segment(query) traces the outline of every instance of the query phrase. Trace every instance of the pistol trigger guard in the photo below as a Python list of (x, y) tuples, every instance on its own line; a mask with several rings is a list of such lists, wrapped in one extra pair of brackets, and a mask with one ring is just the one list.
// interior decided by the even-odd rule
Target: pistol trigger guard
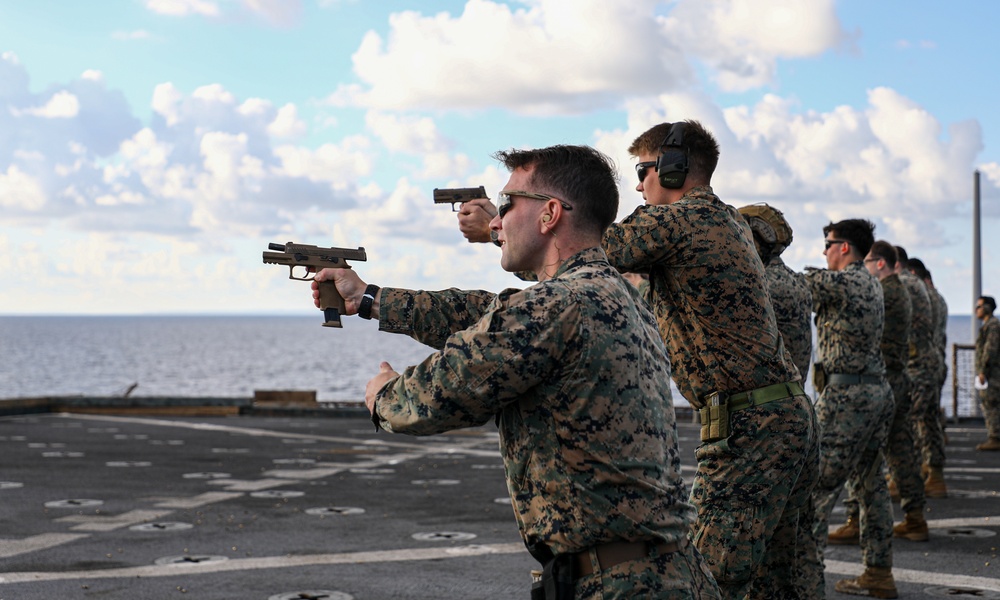
[(291, 266), (290, 269), (289, 279), (300, 281), (312, 281), (315, 277), (315, 272), (309, 270), (309, 268), (302, 265), (298, 265), (305, 268), (305, 276), (296, 276), (295, 270), (296, 266)]

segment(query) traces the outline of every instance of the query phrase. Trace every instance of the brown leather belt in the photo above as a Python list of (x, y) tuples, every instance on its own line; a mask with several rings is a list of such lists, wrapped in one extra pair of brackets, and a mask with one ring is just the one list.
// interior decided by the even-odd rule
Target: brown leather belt
[(658, 555), (668, 554), (680, 550), (687, 545), (687, 539), (684, 538), (678, 542), (666, 542), (655, 544), (647, 541), (625, 542), (612, 542), (595, 546), (589, 550), (573, 553), (576, 578), (588, 576), (594, 573), (591, 557), (591, 551), (595, 552), (598, 564), (600, 570), (604, 570), (621, 563), (629, 561), (647, 558), (655, 548)]

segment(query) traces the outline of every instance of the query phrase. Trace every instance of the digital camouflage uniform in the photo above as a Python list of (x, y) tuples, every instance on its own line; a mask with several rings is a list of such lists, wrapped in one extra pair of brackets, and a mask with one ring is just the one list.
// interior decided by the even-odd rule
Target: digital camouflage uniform
[[(662, 206), (644, 205), (606, 231), (604, 245), (612, 264), (621, 271), (649, 273), (649, 298), (668, 351), (677, 387), (694, 408), (704, 407), (708, 396), (718, 391), (724, 399), (735, 393), (798, 380), (795, 367), (783, 345), (766, 288), (764, 272), (747, 225), (736, 209), (721, 202), (707, 185), (690, 189), (678, 202)], [(802, 580), (797, 575), (796, 541), (800, 512), (807, 508), (818, 470), (818, 435), (812, 404), (804, 394), (731, 413), (729, 438), (702, 444), (696, 452), (698, 466), (690, 498), (698, 510), (698, 520), (692, 532), (694, 542), (708, 560), (725, 598), (802, 598)]]
[[(935, 332), (935, 340), (941, 360), (941, 369), (939, 378), (941, 387), (947, 379), (948, 366), (947, 361), (947, 332), (949, 315), (947, 302), (943, 296), (936, 288), (932, 288), (938, 305), (939, 305), (937, 326)], [(939, 400), (940, 398), (940, 388), (939, 391)]]
[[(913, 312), (909, 295), (898, 275), (894, 274), (881, 279), (885, 310), (884, 329), (881, 346), (887, 376), (894, 401), (894, 411), (890, 428), (885, 456), (892, 477), (900, 494), (901, 508), (904, 512), (923, 511), (925, 504), (924, 485), (920, 473), (920, 466), (914, 444), (914, 437), (910, 415), (910, 382), (905, 370), (909, 354), (910, 332), (913, 320)], [(858, 515), (857, 491), (852, 480), (848, 485), (847, 515), (857, 521)]]
[(923, 462), (933, 468), (943, 468), (945, 461), (945, 451), (944, 428), (941, 415), (941, 389), (946, 378), (947, 366), (945, 355), (948, 312), (947, 305), (943, 297), (933, 286), (926, 286), (932, 308), (931, 353), (928, 363), (932, 372), (928, 378), (931, 382), (929, 391), (919, 397), (913, 408), (917, 446), (922, 452)]
[[(382, 429), (415, 435), (429, 435), (497, 420), (507, 481), (519, 529), (527, 547), (557, 554), (582, 552), (596, 545), (616, 541), (683, 542), (695, 517), (695, 510), (686, 500), (680, 469), (675, 418), (669, 385), (670, 365), (651, 314), (630, 285), (610, 266), (602, 249), (594, 248), (578, 253), (562, 264), (553, 278), (522, 290), (510, 289), (498, 294), (452, 290), (429, 292), (383, 288), (380, 303), (380, 330), (408, 335), (438, 350), (418, 365), (409, 367), (380, 390), (373, 419)], [(676, 552), (627, 562), (576, 580), (576, 598), (719, 598), (706, 562), (691, 544)]]
[(1000, 321), (995, 317), (991, 316), (983, 324), (977, 337), (975, 352), (975, 360), (976, 374), (985, 374), (988, 385), (987, 389), (979, 391), (979, 396), (989, 438), (994, 439), (1000, 439)]
[[(918, 303), (926, 307), (926, 323), (921, 322), (921, 330), (915, 334), (918, 338), (916, 348), (911, 348), (911, 360), (907, 367), (913, 387), (912, 396), (911, 418), (913, 421), (916, 447), (924, 465), (936, 468), (943, 468), (944, 462), (943, 430), (940, 422), (940, 373), (944, 367), (937, 340), (939, 335), (936, 330), (938, 326), (941, 306), (930, 288), (915, 275), (901, 276), (913, 300), (915, 295), (913, 290), (918, 288), (924, 292), (915, 294), (921, 298), (914, 301), (914, 312), (918, 310)], [(922, 302), (926, 297), (926, 305)]]
[[(828, 382), (833, 374), (858, 375), (874, 378), (874, 382), (844, 384), (828, 383), (820, 392), (816, 406), (821, 432), (821, 457), (820, 476), (814, 494), (815, 503), (814, 540), (821, 549), (826, 545), (829, 515), (845, 483), (851, 478), (861, 506), (860, 519), (862, 557), (865, 567), (891, 568), (892, 506), (882, 468), (882, 455), (893, 413), (892, 392), (886, 380), (881, 348), (885, 310), (882, 289), (877, 279), (866, 270), (861, 261), (855, 261), (842, 270), (807, 269), (806, 276), (812, 293), (817, 331), (817, 361), (825, 371)], [(821, 551), (810, 566), (813, 573), (823, 569)], [(814, 597), (824, 597), (823, 587), (818, 587)]]
[(813, 340), (811, 324), (812, 304), (812, 297), (804, 275), (787, 267), (780, 257), (772, 257), (765, 268), (765, 273), (768, 290), (774, 310), (778, 329), (782, 336), (786, 349), (790, 354), (804, 382), (807, 377), (812, 355), (812, 344)]

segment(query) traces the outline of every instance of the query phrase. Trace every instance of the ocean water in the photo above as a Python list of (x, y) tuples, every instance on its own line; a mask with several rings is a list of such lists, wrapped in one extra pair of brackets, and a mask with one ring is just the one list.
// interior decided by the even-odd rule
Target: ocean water
[[(380, 361), (387, 360), (397, 371), (421, 361), (434, 350), (405, 336), (378, 332), (376, 323), (348, 317), (342, 329), (321, 327), (321, 314), (313, 316), (140, 316), (0, 317), (0, 399), (66, 395), (109, 396), (120, 395), (135, 382), (138, 386), (132, 396), (175, 396), (252, 397), (254, 390), (315, 390), (320, 401), (362, 401), (366, 382), (378, 372)], [(972, 344), (971, 316), (956, 315), (949, 318), (949, 343)], [(949, 382), (944, 388), (941, 402), (950, 416), (952, 409), (952, 388)], [(674, 388), (675, 405), (688, 405)], [(975, 407), (958, 411), (962, 416)]]
[(362, 401), (366, 382), (377, 373), (382, 359), (399, 369), (422, 360), (433, 350), (404, 336), (377, 332), (377, 323), (346, 317), (344, 329), (323, 327), (320, 312), (313, 316), (144, 316), (0, 317), (0, 399), (61, 395), (120, 395), (135, 382), (134, 396), (179, 396), (250, 397), (255, 389), (316, 390), (319, 401)]

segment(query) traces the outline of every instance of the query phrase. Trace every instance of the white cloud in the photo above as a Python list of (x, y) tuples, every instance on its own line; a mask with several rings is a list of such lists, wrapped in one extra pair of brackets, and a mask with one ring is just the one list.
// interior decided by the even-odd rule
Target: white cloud
[(307, 127), (305, 123), (299, 119), (297, 109), (295, 105), (290, 103), (283, 106), (278, 110), (276, 115), (267, 128), (268, 133), (274, 137), (281, 138), (295, 138), (303, 136), (307, 131)]
[(0, 205), (6, 209), (17, 208), (28, 211), (38, 211), (46, 205), (46, 194), (41, 184), (34, 178), (23, 171), (16, 165), (9, 165), (5, 172), (0, 172)]
[[(355, 105), (383, 109), (504, 107), (517, 112), (532, 114), (574, 113), (619, 106), (624, 99), (686, 89), (695, 83), (693, 61), (704, 62), (722, 89), (739, 92), (771, 83), (778, 59), (811, 57), (849, 42), (839, 24), (833, 0), (639, 0), (617, 4), (602, 0), (575, 0), (569, 9), (565, 0), (532, 0), (519, 9), (488, 0), (469, 0), (458, 17), (444, 12), (428, 16), (411, 10), (391, 15), (387, 37), (369, 30), (352, 58), (360, 83), (344, 83), (326, 100), (333, 105)], [(668, 16), (655, 16), (659, 8), (671, 7)]]
[(151, 107), (153, 111), (161, 115), (165, 118), (167, 126), (171, 126), (176, 125), (179, 120), (179, 104), (183, 97), (180, 91), (171, 83), (163, 83), (157, 85), (154, 89)]
[(474, 164), (466, 154), (447, 152), (432, 152), (424, 155), (422, 169), (415, 175), (420, 179), (441, 179), (455, 177), (467, 173)]
[[(334, 214), (354, 206), (374, 163), (370, 141), (359, 135), (312, 149), (288, 144), (275, 146), (274, 139), (287, 140), (304, 134), (305, 128), (293, 103), (277, 108), (268, 100), (253, 98), (241, 101), (221, 84), (208, 84), (186, 94), (168, 82), (157, 86), (151, 99), (154, 116), (148, 127), (139, 127), (119, 92), (106, 90), (103, 77), (92, 71), (59, 90), (36, 96), (27, 89), (27, 79), (16, 77), (24, 69), (8, 60), (0, 61), (0, 69), (10, 70), (13, 87), (0, 102), (0, 154), (0, 186), (5, 220), (57, 225), (89, 231), (153, 232), (178, 235), (184, 239), (215, 238), (221, 235), (257, 236), (263, 232), (294, 226), (305, 209)], [(43, 115), (60, 119), (24, 118)]]
[(436, 152), (448, 149), (451, 144), (441, 135), (434, 121), (428, 117), (410, 117), (374, 111), (369, 111), (366, 116), (366, 125), (385, 146), (389, 151), (413, 154)]
[(403, 115), (378, 111), (368, 111), (365, 118), (367, 127), (378, 139), (387, 150), (420, 157), (424, 163), (420, 169), (411, 171), (414, 176), (420, 179), (433, 179), (453, 177), (466, 173), (473, 163), (466, 154), (452, 153), (453, 142), (443, 135), (432, 118), (424, 116)]
[(295, 24), (300, 20), (302, 12), (302, 0), (241, 0), (223, 3), (207, 0), (146, 0), (145, 5), (151, 11), (158, 14), (175, 17), (185, 17), (194, 15), (212, 18), (220, 18), (231, 14), (234, 19), (240, 11), (248, 15), (259, 18), (274, 26), (285, 27)]
[(262, 18), (273, 25), (285, 27), (296, 23), (300, 20), (302, 12), (302, 4), (300, 0), (242, 0), (244, 7), (254, 14)]
[[(637, 95), (675, 87), (691, 79), (691, 72), (677, 45), (663, 35), (651, 15), (657, 3), (653, 0), (637, 0), (626, 3), (610, 3), (603, 0), (576, 0), (569, 11), (564, 0), (539, 0), (520, 10), (486, 0), (468, 0), (461, 15), (454, 17), (445, 12), (428, 17), (411, 11), (391, 15), (388, 39), (369, 31), (353, 57), (355, 72), (365, 85), (346, 84), (329, 98), (330, 102), (391, 109), (477, 107), (501, 105), (524, 113), (566, 113), (619, 104), (623, 93)], [(637, 60), (637, 48), (646, 48), (643, 60)]]
[(842, 31), (833, 0), (680, 0), (664, 22), (665, 34), (686, 50), (703, 61), (715, 71), (714, 77), (721, 88), (728, 91), (742, 91), (762, 86), (774, 80), (777, 59), (799, 58), (815, 56), (848, 41), (848, 36)]
[(191, 15), (199, 15), (211, 17), (216, 17), (220, 15), (220, 10), (217, 3), (205, 0), (146, 0), (146, 7), (153, 12), (158, 14), (181, 17)]
[(80, 103), (77, 97), (71, 93), (64, 90), (56, 93), (50, 97), (44, 105), (19, 110), (11, 108), (11, 112), (16, 116), (25, 115), (54, 119), (58, 118), (65, 119), (72, 118), (78, 115), (80, 108)]
[(235, 96), (224, 88), (221, 84), (211, 84), (196, 88), (191, 95), (192, 100), (200, 100), (209, 103), (215, 103), (227, 105), (233, 105), (237, 102)]
[(280, 160), (280, 171), (291, 177), (303, 177), (312, 181), (329, 182), (334, 184), (352, 180), (367, 175), (372, 172), (373, 162), (369, 150), (371, 146), (367, 138), (360, 136), (353, 136), (343, 140), (340, 144), (324, 144), (315, 150), (299, 146), (285, 145), (276, 147), (273, 154)]

